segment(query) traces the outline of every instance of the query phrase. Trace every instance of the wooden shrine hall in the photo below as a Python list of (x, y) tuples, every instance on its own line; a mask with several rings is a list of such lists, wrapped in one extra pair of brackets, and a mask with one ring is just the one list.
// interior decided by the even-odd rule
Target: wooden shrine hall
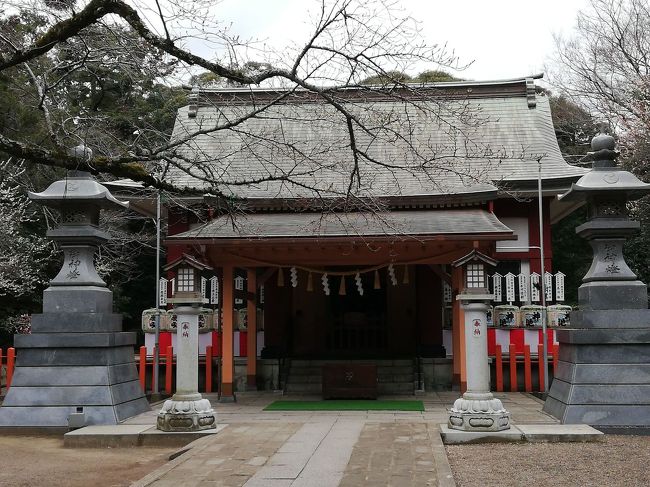
[[(338, 100), (359, 116), (358, 124), (369, 126), (380, 120), (387, 125), (372, 136), (360, 129), (356, 143), (366, 157), (355, 160), (342, 119), (331, 106), (307, 92), (264, 89), (230, 89), (192, 90), (190, 105), (179, 110), (172, 140), (178, 142), (182, 162), (165, 176), (177, 185), (207, 190), (204, 199), (169, 208), (168, 263), (188, 254), (212, 270), (196, 269), (217, 285), (221, 333), (221, 395), (227, 397), (244, 388), (280, 387), (289, 392), (320, 392), (323, 378), (316, 369), (330, 363), (374, 362), (386, 371), (383, 393), (411, 393), (417, 388), (463, 387), (465, 381), (463, 316), (455, 297), (465, 283), (464, 267), (451, 265), (474, 250), (497, 261), (498, 272), (540, 272), (537, 179), (542, 178), (546, 270), (553, 269), (549, 225), (574, 209), (555, 199), (585, 172), (564, 162), (556, 141), (547, 97), (537, 92), (532, 78), (492, 82), (456, 82), (400, 87), (347, 89)], [(236, 357), (234, 336), (237, 331), (246, 330), (246, 357)], [(222, 181), (217, 193), (203, 182), (208, 178)], [(246, 115), (264, 103), (268, 108), (253, 116)], [(358, 176), (350, 195), (350, 171)], [(451, 344), (444, 337), (450, 328)]]

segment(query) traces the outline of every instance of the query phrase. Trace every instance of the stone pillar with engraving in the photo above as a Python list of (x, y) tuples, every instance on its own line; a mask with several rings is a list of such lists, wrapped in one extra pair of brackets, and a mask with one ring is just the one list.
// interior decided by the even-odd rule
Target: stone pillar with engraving
[(485, 264), (495, 265), (496, 261), (474, 250), (473, 252), (455, 262), (454, 266), (464, 266), (465, 284), (463, 292), (457, 296), (463, 309), (466, 358), (467, 391), (455, 403), (449, 411), (448, 428), (464, 431), (477, 432), (491, 432), (509, 429), (510, 413), (505, 410), (501, 401), (490, 392), (489, 367), (487, 348), (487, 315), (488, 305), (493, 298), (488, 292)]
[[(0, 409), (0, 427), (63, 427), (99, 424), (114, 424), (150, 409), (141, 389), (134, 361), (135, 333), (122, 332), (121, 315), (113, 313), (112, 293), (97, 273), (93, 261), (98, 246), (109, 239), (109, 235), (98, 227), (101, 208), (126, 208), (128, 204), (117, 200), (87, 172), (69, 171), (65, 179), (54, 182), (43, 193), (29, 193), (30, 199), (61, 212), (61, 225), (48, 231), (48, 236), (55, 240), (64, 253), (63, 267), (43, 294), (43, 313), (33, 315), (31, 335), (15, 335), (14, 343), (17, 353), (16, 366), (12, 384)], [(74, 156), (87, 157), (90, 151), (81, 145), (71, 151)]]
[(185, 255), (168, 265), (163, 270), (176, 272), (176, 293), (167, 301), (175, 306), (173, 311), (177, 317), (177, 338), (176, 353), (177, 357), (176, 380), (176, 391), (172, 398), (165, 401), (157, 418), (157, 429), (164, 431), (196, 431), (216, 428), (216, 420), (214, 412), (208, 399), (204, 399), (198, 391), (198, 352), (199, 316), (202, 304), (207, 301), (200, 291), (200, 271), (211, 270), (209, 266), (189, 255)]
[(570, 329), (557, 330), (560, 352), (558, 368), (543, 409), (567, 424), (582, 423), (605, 427), (619, 427), (650, 426), (650, 315), (647, 286), (639, 280), (625, 262), (623, 248), (624, 241), (640, 229), (639, 222), (629, 219), (627, 203), (650, 193), (650, 184), (644, 183), (631, 173), (617, 166), (614, 138), (602, 132), (591, 141), (592, 152), (588, 155), (592, 162), (592, 169), (559, 198), (563, 201), (587, 201), (589, 220), (576, 228), (577, 234), (588, 240), (593, 250), (593, 261), (578, 290), (579, 310), (572, 312)]

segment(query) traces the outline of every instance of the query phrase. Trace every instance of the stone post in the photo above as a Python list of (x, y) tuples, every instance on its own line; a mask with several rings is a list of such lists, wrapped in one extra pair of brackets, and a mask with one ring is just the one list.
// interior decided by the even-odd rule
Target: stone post
[(199, 320), (200, 306), (205, 300), (198, 290), (199, 276), (197, 272), (208, 267), (190, 256), (184, 255), (181, 259), (166, 266), (165, 271), (174, 268), (183, 269), (188, 277), (182, 284), (179, 279), (177, 286), (184, 288), (167, 301), (174, 304), (174, 312), (177, 317), (177, 348), (176, 391), (170, 400), (165, 400), (157, 419), (157, 429), (164, 431), (196, 431), (216, 428), (216, 418), (209, 400), (203, 398), (198, 391), (198, 350)]
[(464, 312), (464, 319), (467, 383), (467, 389), (461, 398), (457, 399), (449, 412), (448, 426), (452, 429), (477, 432), (482, 431), (502, 431), (510, 428), (510, 413), (505, 410), (501, 401), (493, 396), (490, 391), (489, 366), (487, 348), (487, 316), (488, 304), (493, 297), (486, 289), (486, 276), (483, 269), (483, 261), (491, 264), (495, 262), (475, 251), (453, 264), (459, 266), (471, 262), (480, 262), (476, 264), (470, 264), (473, 268), (466, 271), (465, 291), (456, 298), (460, 302)]

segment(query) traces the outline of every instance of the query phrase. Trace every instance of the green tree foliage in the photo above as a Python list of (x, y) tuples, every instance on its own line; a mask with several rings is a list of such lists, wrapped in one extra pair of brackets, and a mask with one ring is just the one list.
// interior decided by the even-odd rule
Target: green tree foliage
[[(83, 35), (57, 47), (48, 55), (0, 72), (0, 132), (57, 151), (57, 145), (72, 146), (86, 139), (94, 150), (106, 155), (127, 149), (137, 143), (141, 150), (168, 141), (178, 108), (186, 103), (186, 93), (181, 87), (164, 85), (161, 80), (173, 73), (174, 64), (167, 62), (161, 52), (147, 44), (128, 27), (96, 24), (89, 27)], [(65, 171), (51, 167), (26, 164), (0, 152), (0, 164), (3, 169), (0, 179), (0, 277), (0, 326), (7, 333), (22, 314), (38, 311), (43, 287), (54, 276), (59, 259), (51, 242), (42, 238), (47, 228), (52, 226), (58, 216), (30, 203), (25, 196), (28, 190), (41, 191), (53, 181), (64, 176)], [(98, 271), (115, 292), (117, 308), (138, 323), (140, 310), (153, 305), (153, 293), (131, 292), (131, 282), (153, 269), (153, 225), (151, 220), (131, 214), (106, 215), (104, 223), (116, 239), (100, 250)], [(12, 47), (29, 43), (42, 34), (47, 18), (25, 11), (0, 19), (0, 33), (5, 42), (0, 42), (1, 53), (11, 52)]]
[[(575, 234), (575, 228), (587, 219), (586, 208), (582, 207), (555, 224), (552, 229), (553, 263), (554, 271), (561, 271), (566, 274), (565, 289), (567, 303), (577, 305), (577, 290), (591, 263), (591, 248), (587, 242)], [(575, 164), (590, 151), (590, 145), (594, 124), (593, 118), (585, 109), (563, 96), (555, 96), (546, 90), (549, 99), (556, 136), (562, 155), (567, 162)]]

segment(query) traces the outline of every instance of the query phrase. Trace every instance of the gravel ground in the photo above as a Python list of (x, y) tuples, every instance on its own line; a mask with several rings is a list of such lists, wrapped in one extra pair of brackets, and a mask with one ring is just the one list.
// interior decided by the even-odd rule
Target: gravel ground
[(446, 447), (449, 460), (458, 487), (480, 486), (484, 487), (537, 486), (618, 486), (633, 487), (650, 485), (650, 436), (628, 436), (606, 435), (605, 441), (596, 443), (547, 443), (452, 445)]
[(126, 486), (139, 479), (166, 462), (171, 454), (178, 450), (173, 448), (151, 448), (147, 447), (112, 449), (75, 449), (63, 447), (63, 439), (59, 437), (0, 436), (0, 486), (22, 487), (26, 486), (61, 487), (84, 487), (88, 486), (101, 487)]

